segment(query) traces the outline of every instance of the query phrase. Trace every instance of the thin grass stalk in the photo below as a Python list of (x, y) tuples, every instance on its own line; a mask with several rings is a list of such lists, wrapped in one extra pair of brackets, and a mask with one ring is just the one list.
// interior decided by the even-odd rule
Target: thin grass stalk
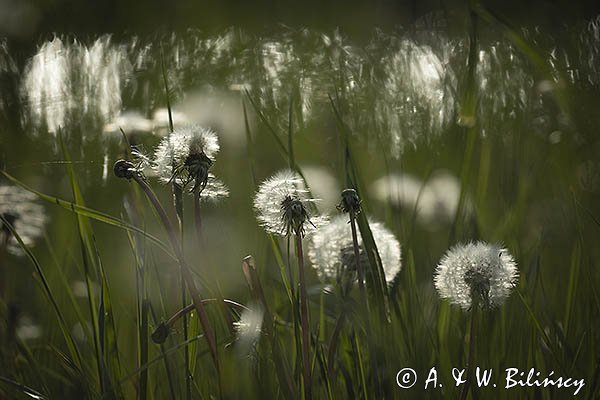
[[(183, 189), (174, 181), (172, 185), (172, 190), (174, 206), (176, 211), (181, 238), (183, 243), (184, 228), (183, 227), (184, 212), (183, 205)], [(174, 130), (174, 125), (172, 115), (172, 109), (170, 101), (170, 92), (164, 59), (164, 53), (161, 43), (160, 50), (161, 72), (165, 89), (165, 99), (167, 107), (169, 126), (169, 136)], [(189, 348), (187, 345), (184, 349), (185, 378), (186, 388), (186, 399), (191, 400), (191, 388), (192, 380), (190, 368)], [(186, 285), (183, 271), (180, 271), (181, 301), (181, 307), (183, 308), (187, 305)], [(187, 315), (184, 315), (183, 328), (184, 341), (188, 341), (188, 324)], [(181, 250), (183, 253), (183, 246)]]
[(478, 136), (477, 127), (477, 115), (478, 93), (476, 78), (478, 59), (478, 17), (473, 8), (473, 1), (470, 2), (469, 17), (470, 28), (469, 35), (469, 50), (467, 58), (467, 74), (465, 86), (465, 91), (461, 100), (461, 114), (460, 118), (464, 119), (463, 124), (466, 128), (466, 140), (463, 160), (460, 177), (461, 189), (455, 216), (450, 233), (449, 242), (452, 243), (462, 234), (460, 220), (462, 218), (466, 204), (467, 193), (467, 189), (469, 185), (469, 178), (472, 171), (472, 161)]
[(365, 283), (365, 275), (363, 266), (360, 260), (360, 250), (358, 242), (358, 238), (356, 226), (356, 216), (354, 211), (349, 211), (353, 245), (354, 254), (358, 276), (359, 290), (364, 306), (365, 304), (368, 311), (368, 297), (366, 292)]
[(211, 353), (214, 364), (218, 374), (220, 375), (220, 371), (219, 362), (215, 337), (202, 302), (200, 295), (188, 266), (183, 257), (180, 240), (177, 236), (173, 227), (164, 209), (155, 194), (150, 187), (139, 174), (133, 173), (131, 177), (142, 189), (157, 212), (166, 230), (179, 262), (186, 285), (191, 294), (193, 302), (197, 310)]
[(466, 400), (469, 390), (471, 387), (470, 383), (474, 365), (476, 345), (476, 332), (477, 326), (476, 322), (477, 318), (477, 304), (474, 303), (472, 306), (470, 315), (469, 334), (469, 340), (467, 361), (466, 378), (466, 382), (465, 382), (461, 392), (460, 400)]
[(265, 322), (264, 327), (265, 333), (269, 340), (271, 346), (271, 350), (276, 368), (276, 372), (280, 386), (284, 392), (286, 400), (296, 398), (296, 388), (287, 364), (284, 359), (280, 344), (275, 336), (274, 321), (273, 316), (270, 311), (260, 280), (256, 271), (256, 267), (252, 256), (246, 256), (242, 262), (242, 267), (244, 275), (255, 301), (261, 304), (263, 309)]
[(294, 157), (293, 134), (293, 98), (291, 95), (290, 97), (288, 115), (288, 150), (289, 168), (292, 170), (296, 170), (295, 157)]
[(71, 334), (61, 309), (51, 289), (45, 274), (41, 265), (31, 251), (25, 244), (20, 236), (9, 222), (5, 218), (1, 213), (0, 216), (0, 220), (17, 242), (34, 266), (36, 272), (45, 294), (50, 302), (59, 322), (59, 325), (68, 348), (74, 365), (83, 376), (83, 369), (82, 371), (83, 362), (79, 351)]
[[(168, 359), (166, 356), (165, 346), (161, 342), (160, 347), (160, 353), (163, 358), (167, 380), (169, 388), (169, 392), (172, 399), (176, 399), (175, 390), (175, 386), (173, 381), (173, 377), (172, 370), (169, 363)], [(150, 313), (152, 317), (154, 324), (157, 324), (158, 320), (155, 312), (151, 302), (148, 303)], [(143, 368), (140, 365), (139, 369)], [(149, 364), (147, 360), (146, 365)]]
[[(144, 295), (141, 304), (141, 322), (139, 333), (140, 337), (140, 351), (139, 364), (138, 368), (148, 362), (148, 315), (149, 301)], [(146, 370), (140, 375), (138, 398), (141, 400), (147, 399), (148, 385), (148, 371)]]
[[(137, 325), (137, 363), (136, 367), (138, 368), (147, 362), (148, 356), (148, 325), (147, 300), (145, 290), (145, 272), (138, 254), (137, 243), (131, 234), (128, 235), (130, 245), (136, 262), (135, 275), (136, 288), (137, 316), (136, 327)], [(145, 400), (147, 397), (148, 372), (144, 371), (140, 376), (137, 387), (137, 396), (139, 400)]]
[[(220, 304), (219, 308), (223, 318), (232, 337), (235, 333), (232, 319), (221, 291), (219, 282), (214, 270), (210, 269), (211, 274), (212, 274), (216, 284), (217, 288), (216, 294)], [(202, 243), (201, 242), (202, 234), (202, 221), (200, 201), (200, 197), (201, 191), (197, 189), (194, 193), (194, 223), (196, 234), (196, 239), (198, 244)]]
[(126, 222), (112, 216), (79, 204), (55, 197), (44, 194), (26, 185), (11, 175), (4, 171), (0, 170), (1, 174), (13, 183), (37, 196), (42, 200), (56, 205), (75, 214), (89, 218), (131, 232), (138, 233), (156, 245), (167, 255), (174, 260), (178, 258), (169, 250), (168, 246), (159, 239), (143, 230)]
[(346, 318), (346, 309), (344, 308), (341, 312), (337, 320), (332, 334), (329, 342), (328, 351), (328, 356), (327, 367), (328, 365), (330, 379), (334, 379), (335, 375), (335, 359), (338, 345), (340, 337)]
[(302, 339), (301, 343), (302, 349), (303, 379), (303, 383), (304, 399), (312, 399), (311, 374), (310, 339), (307, 292), (306, 287), (304, 258), (302, 242), (302, 237), (299, 231), (295, 235), (296, 241), (296, 248), (298, 261), (299, 273), (300, 308), (301, 322), (301, 329)]
[[(189, 356), (190, 350), (188, 345), (184, 349), (184, 359), (185, 377), (186, 399), (190, 400), (192, 397), (192, 379), (190, 367), (190, 360)], [(181, 298), (180, 300), (183, 308), (188, 302), (186, 292), (186, 285), (184, 273), (182, 268), (180, 268), (180, 290)], [(188, 323), (188, 319), (187, 314), (183, 314), (183, 331), (184, 341), (187, 341), (189, 338)], [(182, 236), (183, 234), (183, 224), (180, 225), (181, 231)]]

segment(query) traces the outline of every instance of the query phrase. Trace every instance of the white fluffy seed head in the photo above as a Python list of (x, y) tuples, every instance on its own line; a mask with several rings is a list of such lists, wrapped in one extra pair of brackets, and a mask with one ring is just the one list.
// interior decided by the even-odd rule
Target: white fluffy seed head
[[(216, 155), (220, 149), (216, 133), (209, 129), (196, 125), (187, 125), (175, 130), (169, 135), (162, 139), (155, 152), (153, 168), (156, 174), (163, 183), (175, 182), (183, 187), (196, 179), (192, 174), (193, 169), (189, 165), (189, 160), (196, 155), (205, 156), (211, 164), (214, 163)], [(206, 186), (201, 190), (200, 195), (201, 200), (215, 201), (223, 197), (227, 197), (229, 192), (226, 186), (212, 174), (209, 173), (203, 177), (206, 178)]]
[[(321, 280), (326, 281), (335, 280), (343, 269), (355, 270), (355, 261), (351, 228), (347, 215), (340, 215), (334, 218), (311, 238), (308, 255)], [(401, 269), (401, 247), (394, 235), (384, 227), (381, 223), (369, 220), (369, 225), (382, 262), (386, 280), (389, 284)], [(358, 242), (360, 250), (359, 258), (361, 263), (365, 263), (364, 268), (369, 269), (368, 257), (364, 253), (362, 239), (357, 227)]]
[(502, 305), (518, 281), (518, 272), (516, 263), (508, 251), (500, 246), (483, 242), (456, 245), (450, 249), (441, 260), (435, 272), (434, 283), (440, 297), (444, 298), (466, 310), (470, 308), (474, 301), (483, 308), (492, 308)]
[(155, 169), (158, 175), (163, 182), (170, 182), (173, 176), (174, 168), (183, 165), (188, 157), (192, 154), (202, 152), (213, 162), (217, 153), (220, 149), (217, 136), (215, 132), (197, 125), (188, 125), (177, 129), (163, 139), (159, 144), (155, 152)]
[(233, 323), (238, 339), (247, 343), (256, 343), (260, 337), (263, 320), (264, 312), (260, 307), (255, 307), (252, 309), (248, 309), (243, 311), (239, 320)]
[(327, 222), (327, 218), (316, 214), (316, 200), (308, 197), (309, 192), (304, 183), (303, 179), (296, 173), (289, 170), (284, 170), (277, 173), (270, 178), (266, 180), (260, 185), (254, 201), (254, 207), (256, 211), (259, 224), (264, 227), (267, 232), (284, 236), (287, 235), (293, 231), (293, 221), (290, 221), (286, 212), (284, 201), (291, 200), (296, 202), (298, 207), (301, 207), (300, 213), (305, 213), (305, 218), (300, 222), (302, 234), (307, 235), (311, 234)]
[[(26, 246), (33, 246), (37, 238), (42, 235), (46, 219), (46, 215), (43, 206), (37, 203), (35, 195), (17, 186), (0, 185), (0, 214), (11, 224), (23, 241)], [(1, 220), (0, 222), (0, 242), (3, 246), (5, 242), (7, 250), (11, 253), (17, 255), (23, 255), (22, 250), (18, 242)]]

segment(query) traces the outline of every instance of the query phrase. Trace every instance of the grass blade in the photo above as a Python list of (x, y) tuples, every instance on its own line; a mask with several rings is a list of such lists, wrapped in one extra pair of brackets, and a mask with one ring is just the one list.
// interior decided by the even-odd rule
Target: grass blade
[(127, 231), (134, 232), (142, 235), (156, 245), (168, 255), (171, 259), (176, 259), (176, 256), (170, 251), (168, 246), (164, 242), (143, 230), (137, 227), (127, 223), (117, 218), (96, 210), (68, 201), (52, 196), (44, 194), (26, 185), (9, 174), (4, 171), (0, 171), (7, 179), (24, 189), (34, 194), (44, 201), (55, 204), (78, 215), (96, 220), (103, 223), (123, 229)]
[(60, 328), (64, 338), (71, 357), (71, 362), (73, 362), (78, 373), (83, 376), (83, 365), (81, 355), (77, 347), (58, 303), (49, 285), (48, 281), (41, 265), (31, 251), (23, 241), (19, 234), (4, 216), (0, 213), (0, 221), (2, 221), (4, 228), (8, 229), (28, 258), (34, 266), (37, 275), (40, 281), (45, 294), (50, 302), (58, 320)]

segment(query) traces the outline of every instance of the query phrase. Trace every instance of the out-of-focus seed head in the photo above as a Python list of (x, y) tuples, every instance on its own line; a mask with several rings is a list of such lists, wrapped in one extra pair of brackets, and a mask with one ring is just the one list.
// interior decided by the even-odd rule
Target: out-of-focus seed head
[(478, 305), (483, 308), (492, 308), (502, 305), (516, 284), (518, 277), (518, 273), (515, 261), (508, 251), (499, 246), (481, 242), (458, 245), (450, 249), (442, 259), (436, 270), (434, 281), (435, 286), (441, 297), (448, 300), (466, 310), (470, 309), (474, 305)]
[[(356, 261), (353, 244), (351, 228), (346, 215), (340, 215), (334, 218), (311, 238), (308, 254), (311, 264), (315, 267), (320, 278), (324, 281), (337, 280), (343, 273), (356, 271)], [(385, 274), (385, 278), (388, 283), (392, 281), (401, 269), (401, 247), (396, 237), (380, 223), (370, 220), (369, 224), (380, 256)], [(368, 256), (364, 249), (362, 238), (358, 231), (359, 255), (359, 260), (365, 271), (370, 268)]]
[(8, 225), (14, 229), (20, 237), (24, 244), (29, 247), (33, 246), (37, 238), (42, 235), (47, 219), (43, 206), (36, 202), (36, 195), (16, 186), (0, 185), (0, 214), (6, 222), (0, 220), (0, 246), (5, 246), (7, 251), (15, 255), (23, 255), (22, 249), (18, 242), (12, 234)]

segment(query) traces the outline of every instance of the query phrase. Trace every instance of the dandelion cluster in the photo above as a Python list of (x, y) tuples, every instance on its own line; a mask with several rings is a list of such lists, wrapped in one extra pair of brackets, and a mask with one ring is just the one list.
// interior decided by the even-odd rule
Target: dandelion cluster
[(326, 223), (326, 217), (316, 215), (314, 211), (316, 200), (308, 197), (309, 191), (305, 186), (303, 179), (297, 173), (287, 170), (279, 172), (261, 184), (255, 198), (254, 205), (259, 223), (270, 233), (281, 235), (297, 234), (302, 236), (313, 233), (316, 229)]
[(518, 274), (516, 263), (507, 250), (499, 246), (482, 242), (457, 245), (450, 249), (443, 258), (437, 268), (434, 279), (434, 284), (441, 297), (467, 310), (475, 303), (484, 308), (491, 308), (501, 305), (506, 299), (517, 282)]
[(155, 152), (154, 169), (161, 181), (165, 183), (174, 183), (185, 189), (191, 186), (189, 191), (193, 193), (199, 192), (201, 199), (212, 200), (228, 196), (228, 188), (209, 171), (219, 150), (218, 138), (214, 131), (195, 125), (189, 125), (175, 130), (161, 141)]
[[(351, 228), (346, 215), (341, 215), (334, 218), (312, 237), (308, 253), (309, 259), (322, 280), (336, 279), (343, 270), (355, 270), (356, 266), (352, 239)], [(389, 284), (401, 269), (401, 247), (394, 235), (379, 222), (369, 221), (369, 225), (380, 256), (385, 274), (385, 279)], [(368, 258), (363, 248), (362, 239), (359, 234), (358, 240), (360, 249), (359, 258), (366, 271), (368, 267)]]
[[(41, 205), (35, 202), (36, 196), (33, 194), (19, 187), (6, 185), (0, 185), (0, 214), (16, 231), (26, 246), (33, 246), (36, 239), (42, 234), (46, 220), (44, 209)], [(0, 222), (0, 245), (5, 247), (11, 254), (22, 255), (22, 250), (18, 242), (1, 220)]]

